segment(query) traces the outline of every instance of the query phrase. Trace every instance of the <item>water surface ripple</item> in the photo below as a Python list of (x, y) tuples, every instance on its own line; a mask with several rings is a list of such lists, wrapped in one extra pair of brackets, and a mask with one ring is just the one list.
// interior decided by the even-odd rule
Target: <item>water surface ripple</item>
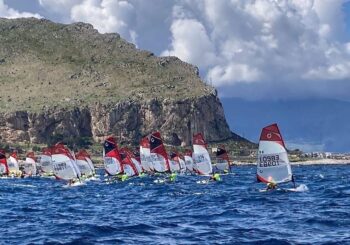
[(62, 183), (54, 180), (37, 178), (31, 179), (0, 179), (0, 216), (1, 244), (141, 244), (252, 244), (350, 244), (350, 166), (340, 165), (336, 166), (292, 166), (297, 182), (308, 185), (309, 191), (299, 193), (276, 191), (268, 193), (258, 192), (264, 186), (255, 182), (255, 166), (242, 166), (234, 168), (234, 174), (222, 176), (222, 182), (212, 182), (208, 184), (198, 184), (197, 181), (206, 177), (190, 176), (179, 176), (175, 183), (154, 183), (155, 177), (134, 178), (127, 181), (109, 184), (102, 182), (89, 182), (84, 186), (64, 188)]

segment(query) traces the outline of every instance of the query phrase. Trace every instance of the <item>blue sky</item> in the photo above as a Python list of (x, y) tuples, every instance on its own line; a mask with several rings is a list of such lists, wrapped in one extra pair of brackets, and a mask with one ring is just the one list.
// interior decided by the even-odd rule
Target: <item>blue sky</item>
[[(199, 67), (203, 80), (217, 88), (222, 99), (231, 129), (242, 133), (251, 140), (256, 141), (259, 130), (265, 123), (274, 122), (280, 123), (287, 142), (294, 146), (307, 150), (350, 151), (349, 134), (346, 125), (344, 103), (350, 102), (350, 2), (343, 0), (238, 0), (233, 1), (199, 0), (150, 1), (139, 0), (0, 0), (0, 16), (10, 18), (34, 16), (64, 23), (81, 21), (90, 23), (102, 33), (109, 32), (118, 32), (124, 38), (136, 44), (138, 48), (150, 50), (158, 55), (173, 55)], [(294, 122), (299, 113), (306, 117), (312, 114), (312, 118), (306, 118), (301, 122)], [(330, 130), (333, 126), (344, 131), (341, 135)], [(325, 125), (317, 130), (314, 130), (315, 125)], [(332, 115), (325, 118), (324, 113)], [(298, 109), (295, 105), (303, 107)]]

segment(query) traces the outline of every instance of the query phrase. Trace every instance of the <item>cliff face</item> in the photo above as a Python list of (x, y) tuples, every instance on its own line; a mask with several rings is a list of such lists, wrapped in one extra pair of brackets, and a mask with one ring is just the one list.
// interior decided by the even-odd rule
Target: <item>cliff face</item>
[(0, 118), (0, 128), (2, 140), (10, 142), (20, 142), (47, 143), (52, 135), (61, 135), (64, 137), (92, 137), (97, 141), (102, 141), (105, 136), (113, 134), (117, 136), (121, 142), (137, 144), (142, 136), (159, 129), (163, 134), (164, 139), (168, 144), (177, 145), (187, 145), (191, 144), (192, 134), (196, 132), (203, 132), (207, 140), (212, 141), (220, 141), (232, 138), (233, 134), (230, 131), (226, 122), (221, 104), (215, 94), (209, 94), (195, 99), (173, 100), (161, 100), (153, 99), (142, 102), (132, 101), (125, 101), (117, 103), (114, 105), (104, 105), (97, 103), (88, 107), (78, 108), (74, 108), (70, 110), (62, 109), (51, 109), (40, 112), (31, 112), (25, 111), (4, 113)]
[(192, 133), (203, 132), (208, 141), (222, 141), (237, 136), (230, 131), (225, 119), (223, 109), (214, 89), (204, 83), (199, 77), (197, 68), (174, 57), (157, 57), (148, 51), (139, 50), (116, 34), (99, 34), (90, 24), (78, 23), (69, 25), (57, 24), (46, 20), (28, 19), (9, 20), (0, 18), (0, 84), (3, 88), (0, 92), (0, 137), (3, 142), (18, 142), (47, 143), (53, 136), (72, 137), (92, 137), (97, 141), (102, 141), (105, 136), (115, 134), (122, 143), (138, 143), (141, 137), (155, 130), (160, 130), (167, 143), (175, 145), (187, 145), (191, 143)]

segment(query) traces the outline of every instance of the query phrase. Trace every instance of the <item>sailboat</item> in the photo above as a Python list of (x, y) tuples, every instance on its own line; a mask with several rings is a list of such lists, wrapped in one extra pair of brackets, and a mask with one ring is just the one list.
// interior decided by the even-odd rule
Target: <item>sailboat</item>
[(0, 177), (7, 177), (9, 174), (9, 170), (6, 157), (6, 153), (5, 150), (1, 149), (0, 150)]
[(185, 153), (184, 158), (187, 171), (191, 172), (190, 173), (194, 172), (194, 163), (192, 157), (192, 151), (190, 150), (186, 150)]
[(218, 148), (217, 146), (216, 156), (217, 160), (216, 167), (219, 172), (229, 172), (230, 170), (230, 160), (227, 152), (224, 146), (219, 146)]
[(15, 151), (13, 151), (9, 158), (7, 160), (8, 167), (9, 171), (9, 175), (14, 176), (20, 176), (21, 174), (21, 170), (20, 172), (19, 166), (17, 152)]
[(43, 148), (40, 160), (40, 164), (42, 173), (42, 176), (53, 176), (54, 170), (53, 172), (53, 167), (51, 153), (51, 149), (49, 148)]
[(150, 140), (149, 138), (150, 146), (151, 158), (155, 171), (160, 173), (165, 172), (170, 172), (170, 168), (168, 156), (164, 147), (162, 138), (161, 137), (160, 132), (155, 132), (150, 135)]
[(123, 173), (123, 171), (122, 160), (117, 146), (116, 139), (113, 137), (109, 137), (105, 140), (104, 144), (103, 155), (105, 172), (110, 176), (114, 176)]
[(177, 153), (173, 151), (173, 152), (170, 153), (170, 157), (169, 161), (170, 171), (173, 173), (179, 173), (181, 169), (179, 159), (179, 157)]
[(53, 171), (56, 178), (57, 179), (68, 180), (66, 181), (75, 182), (80, 181), (81, 177), (81, 174), (79, 169), (76, 164), (76, 160), (69, 149), (64, 146), (63, 144), (59, 143), (52, 147), (51, 151), (52, 157)]
[(34, 152), (28, 152), (26, 156), (26, 158), (23, 164), (23, 171), (24, 175), (29, 177), (38, 175), (37, 174), (37, 169), (36, 158), (34, 154)]
[[(262, 130), (259, 142), (258, 156), (257, 169), (257, 180), (264, 183), (277, 185), (281, 183), (294, 182), (294, 180), (286, 148), (281, 134), (277, 124), (272, 124), (265, 127)], [(295, 188), (295, 182), (294, 185)]]
[(193, 155), (192, 155), (194, 163), (194, 167), (196, 171), (199, 175), (211, 175), (213, 171), (210, 156), (207, 149), (207, 145), (202, 134), (200, 133), (196, 133), (198, 134), (193, 135)]
[(129, 177), (135, 176), (139, 175), (140, 171), (139, 173), (138, 169), (135, 164), (132, 160), (130, 154), (128, 154), (128, 149), (126, 148), (121, 148), (120, 151), (121, 160), (122, 160), (123, 173)]
[(75, 155), (76, 159), (76, 163), (83, 177), (88, 178), (93, 177), (95, 173), (95, 170), (90, 157), (86, 150), (82, 149)]
[(148, 137), (144, 137), (141, 139), (140, 146), (140, 160), (142, 167), (145, 171), (150, 173), (154, 172), (154, 168), (153, 165), (151, 158), (150, 145)]

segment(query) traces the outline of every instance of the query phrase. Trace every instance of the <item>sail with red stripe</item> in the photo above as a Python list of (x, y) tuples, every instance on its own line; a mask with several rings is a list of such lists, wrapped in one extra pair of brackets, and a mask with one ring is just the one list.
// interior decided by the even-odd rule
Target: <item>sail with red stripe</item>
[(153, 166), (156, 172), (169, 172), (170, 170), (168, 155), (167, 154), (161, 137), (160, 132), (155, 132), (150, 135), (150, 141), (149, 139), (150, 145), (151, 158), (152, 160)]
[(54, 146), (51, 149), (52, 162), (54, 175), (55, 175), (57, 179), (70, 180), (80, 179), (81, 175), (81, 174), (77, 165), (76, 164), (76, 160), (71, 151), (62, 144), (60, 143), (59, 143)]
[(125, 147), (124, 146), (123, 150), (128, 156), (132, 162), (135, 167), (137, 171), (137, 175), (138, 175), (143, 172), (143, 170), (141, 164), (136, 158), (134, 154), (134, 152), (129, 149)]
[(170, 157), (169, 162), (170, 170), (173, 174), (174, 173), (180, 172), (181, 169), (180, 164), (178, 153), (173, 151), (173, 152), (170, 153)]
[(218, 148), (217, 146), (216, 156), (217, 160), (216, 167), (218, 171), (222, 172), (229, 171), (230, 165), (230, 160), (227, 152), (224, 146), (219, 146)]
[(126, 148), (121, 148), (120, 150), (120, 154), (122, 162), (123, 169), (123, 173), (130, 177), (139, 175), (139, 172), (135, 164), (132, 160), (128, 151), (130, 151)]
[(195, 168), (199, 175), (208, 175), (212, 174), (212, 165), (209, 153), (207, 149), (207, 144), (204, 139), (203, 135), (200, 133), (196, 133), (198, 134), (193, 135), (193, 159)]
[(0, 175), (9, 175), (9, 170), (6, 157), (6, 153), (5, 150), (1, 149), (0, 150)]
[(194, 163), (192, 157), (192, 151), (190, 150), (186, 150), (185, 153), (184, 157), (186, 168), (189, 172), (194, 172)]
[(9, 158), (8, 157), (7, 161), (9, 172), (10, 174), (14, 174), (16, 175), (20, 173), (18, 159), (17, 152), (15, 151), (13, 151)]
[(76, 159), (77, 166), (78, 166), (80, 171), (82, 175), (86, 177), (90, 177), (94, 175), (94, 168), (91, 162), (91, 165), (88, 160), (90, 159), (90, 161), (91, 161), (90, 157), (86, 150), (82, 149), (75, 155)]
[(292, 172), (284, 142), (281, 134), (277, 124), (273, 124), (263, 128), (261, 134), (259, 144), (258, 156), (257, 169), (257, 179), (259, 182), (272, 183), (281, 183), (288, 182), (292, 180)]
[(109, 137), (105, 140), (104, 145), (104, 151), (103, 155), (104, 163), (104, 167), (106, 172), (109, 176), (113, 176), (118, 174), (123, 173), (123, 169), (121, 157), (118, 148), (115, 137)]
[(40, 164), (42, 172), (44, 172), (46, 174), (53, 174), (53, 167), (51, 153), (51, 149), (49, 148), (43, 148), (40, 160)]
[(141, 139), (140, 146), (140, 161), (143, 169), (148, 172), (154, 172), (154, 169), (151, 158), (150, 145), (148, 137), (144, 137)]
[(34, 152), (28, 152), (26, 156), (25, 162), (23, 164), (23, 173), (28, 176), (33, 176), (37, 175), (37, 169), (36, 158), (34, 154)]

